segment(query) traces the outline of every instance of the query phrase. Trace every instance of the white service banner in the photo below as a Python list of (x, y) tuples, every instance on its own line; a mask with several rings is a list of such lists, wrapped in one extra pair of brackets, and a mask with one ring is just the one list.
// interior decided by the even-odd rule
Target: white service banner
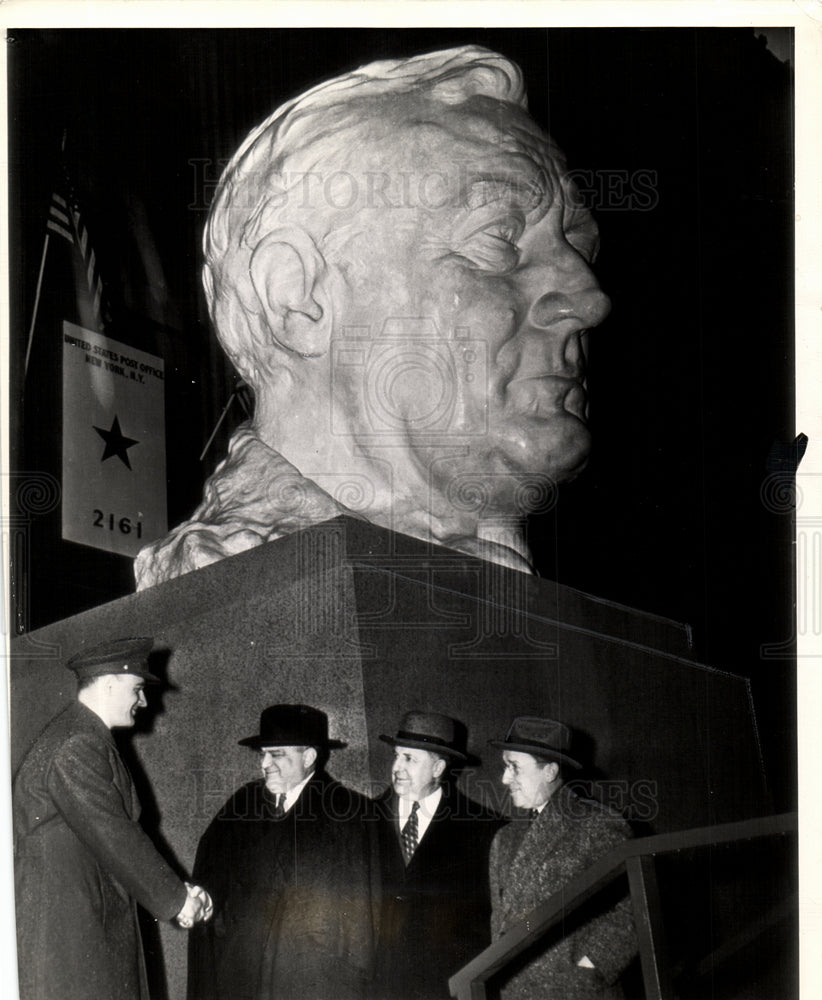
[(164, 364), (162, 359), (65, 321), (63, 325), (63, 370), (62, 535), (63, 539), (131, 557), (150, 541), (167, 533), (166, 474), (164, 410)]

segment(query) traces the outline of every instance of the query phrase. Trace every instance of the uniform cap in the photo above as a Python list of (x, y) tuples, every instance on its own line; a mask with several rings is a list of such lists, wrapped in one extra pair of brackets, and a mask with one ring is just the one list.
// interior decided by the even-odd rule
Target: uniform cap
[(160, 679), (148, 670), (148, 658), (154, 644), (153, 637), (130, 637), (104, 642), (89, 649), (78, 652), (67, 661), (66, 667), (74, 672), (79, 680), (113, 674), (129, 674), (141, 677), (150, 682), (161, 683)]

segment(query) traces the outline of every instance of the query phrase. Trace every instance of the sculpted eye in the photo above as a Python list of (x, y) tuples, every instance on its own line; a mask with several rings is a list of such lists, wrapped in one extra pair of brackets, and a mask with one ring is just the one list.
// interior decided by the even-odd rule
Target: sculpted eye
[(599, 230), (592, 217), (587, 212), (566, 218), (564, 229), (565, 240), (590, 264), (595, 260), (599, 250)]
[(474, 267), (504, 273), (514, 269), (519, 262), (519, 251), (517, 244), (523, 232), (524, 224), (522, 220), (514, 216), (500, 217), (474, 230), (459, 242), (456, 253)]
[(577, 230), (565, 233), (567, 242), (589, 263), (593, 263), (596, 258), (599, 248), (599, 240), (597, 235), (581, 230)]

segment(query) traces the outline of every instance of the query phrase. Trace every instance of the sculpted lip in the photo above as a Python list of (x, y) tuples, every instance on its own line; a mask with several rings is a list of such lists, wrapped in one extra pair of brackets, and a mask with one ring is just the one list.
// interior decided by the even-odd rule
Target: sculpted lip
[(545, 372), (540, 374), (524, 375), (510, 381), (507, 389), (512, 402), (518, 409), (531, 412), (535, 416), (543, 416), (548, 419), (560, 409), (584, 420), (587, 400), (587, 395), (584, 378), (581, 374), (571, 374), (565, 375), (552, 372)]

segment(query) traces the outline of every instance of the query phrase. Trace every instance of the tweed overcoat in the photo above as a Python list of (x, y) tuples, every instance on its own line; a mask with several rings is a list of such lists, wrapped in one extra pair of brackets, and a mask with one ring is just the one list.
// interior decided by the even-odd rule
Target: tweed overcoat
[(241, 787), (221, 809), (200, 839), (193, 878), (210, 892), (215, 906), (212, 922), (194, 928), (189, 939), (188, 1000), (352, 1000), (363, 997), (373, 968), (374, 930), (371, 829), (363, 817), (366, 800), (321, 772), (316, 772), (285, 817), (274, 816), (275, 799), (260, 778)]
[(52, 720), (27, 754), (14, 781), (13, 808), (18, 955), (21, 1000), (145, 1000), (148, 996), (135, 900), (158, 919), (172, 920), (186, 902), (186, 889), (137, 823), (140, 808), (133, 784), (108, 728), (96, 714), (77, 701)]
[[(491, 847), (490, 872), (493, 938), (498, 939), (505, 931), (618, 844), (632, 835), (627, 823), (598, 804), (576, 796), (568, 787), (562, 785), (534, 821), (514, 821), (497, 834)], [(546, 937), (544, 949), (529, 954), (501, 989), (504, 1000), (580, 1000), (622, 997), (617, 980), (637, 951), (632, 913), (628, 896), (595, 905), (578, 918), (572, 916)], [(593, 970), (579, 967), (577, 963), (585, 956), (596, 966)]]
[(378, 820), (382, 897), (377, 966), (374, 990), (375, 1000), (433, 1000), (449, 998), (447, 979), (490, 943), (490, 904), (488, 886), (488, 862), (491, 840), (503, 821), (447, 784), (435, 813), (407, 868), (404, 863), (401, 847), (397, 797), (391, 791), (375, 803)]

